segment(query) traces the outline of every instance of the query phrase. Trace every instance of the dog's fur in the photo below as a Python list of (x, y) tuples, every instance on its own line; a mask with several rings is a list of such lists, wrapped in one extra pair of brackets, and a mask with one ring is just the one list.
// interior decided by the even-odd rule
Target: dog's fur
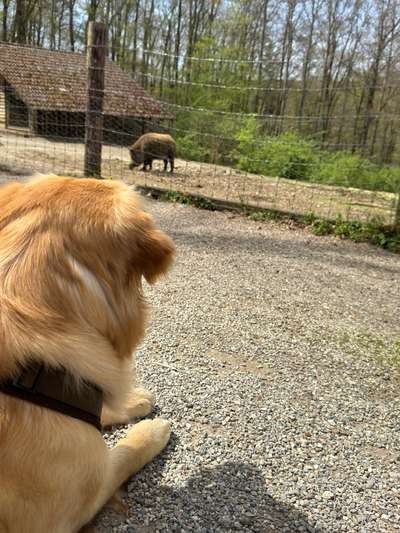
[[(12, 377), (31, 359), (53, 367), (64, 366), (73, 377), (78, 388), (86, 379), (104, 390), (105, 405), (102, 414), (103, 425), (128, 421), (131, 417), (144, 416), (151, 411), (153, 404), (152, 394), (143, 389), (136, 388), (132, 354), (145, 331), (146, 306), (142, 290), (142, 276), (151, 284), (168, 270), (173, 260), (174, 246), (170, 238), (156, 228), (151, 217), (143, 211), (135, 194), (123, 184), (111, 181), (40, 176), (25, 184), (11, 184), (0, 190), (0, 381)], [(111, 451), (107, 448), (99, 431), (87, 423), (0, 393), (0, 533), (73, 533), (88, 523), (126, 480), (150, 461), (165, 447), (170, 435), (169, 423), (161, 419), (140, 421)]]

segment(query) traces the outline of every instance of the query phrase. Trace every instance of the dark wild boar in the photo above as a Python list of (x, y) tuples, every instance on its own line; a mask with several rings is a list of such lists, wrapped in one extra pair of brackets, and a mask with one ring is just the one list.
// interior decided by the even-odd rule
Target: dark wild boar
[(139, 138), (132, 146), (130, 149), (130, 154), (132, 162), (129, 166), (130, 170), (143, 164), (142, 170), (146, 170), (147, 166), (152, 170), (152, 163), (154, 159), (164, 160), (164, 171), (168, 170), (167, 169), (168, 162), (169, 160), (171, 172), (173, 172), (174, 166), (174, 161), (176, 154), (176, 144), (173, 138), (169, 134), (153, 133), (146, 133)]

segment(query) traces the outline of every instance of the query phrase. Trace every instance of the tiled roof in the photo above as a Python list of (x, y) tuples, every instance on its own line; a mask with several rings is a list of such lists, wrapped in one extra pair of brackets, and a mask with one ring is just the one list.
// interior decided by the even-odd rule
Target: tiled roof
[[(4, 43), (0, 43), (0, 73), (11, 86), (20, 98), (29, 106), (35, 109), (83, 112), (86, 108), (86, 55), (78, 53), (56, 51)], [(105, 93), (103, 105), (104, 114), (120, 116), (172, 118), (172, 116), (163, 105), (154, 99), (122, 70), (119, 66), (107, 59), (105, 70)]]

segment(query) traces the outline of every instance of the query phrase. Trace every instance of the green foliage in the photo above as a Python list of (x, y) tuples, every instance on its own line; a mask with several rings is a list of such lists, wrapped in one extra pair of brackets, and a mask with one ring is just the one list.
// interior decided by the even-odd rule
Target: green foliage
[(263, 135), (260, 125), (255, 118), (250, 118), (236, 135), (237, 144), (232, 153), (238, 168), (248, 172), (291, 179), (341, 186), (373, 190), (396, 191), (400, 189), (400, 168), (378, 168), (367, 159), (355, 154), (344, 152), (331, 153), (316, 146), (315, 142), (301, 137), (296, 133), (290, 131), (274, 136)]
[(199, 141), (198, 143), (197, 134), (189, 134), (191, 133), (177, 136), (178, 154), (179, 157), (185, 159), (193, 161), (198, 161), (209, 162), (209, 153), (206, 147), (204, 147)]
[(310, 175), (311, 181), (341, 186), (349, 187), (368, 188), (366, 183), (370, 168), (370, 162), (357, 155), (344, 152), (339, 152), (334, 154), (324, 153), (318, 165), (314, 167)]
[[(373, 172), (375, 179), (373, 180), (374, 190), (379, 190), (391, 192), (400, 193), (400, 168), (396, 167), (384, 167), (379, 169), (375, 169)], [(372, 185), (372, 183), (369, 184)]]
[(195, 196), (189, 195), (175, 191), (166, 191), (159, 195), (160, 200), (175, 203), (180, 203), (188, 205), (192, 205), (198, 208), (204, 209), (206, 210), (215, 211), (216, 207), (214, 203), (206, 198), (201, 196)]
[(312, 230), (315, 235), (327, 235), (333, 233), (334, 229), (334, 224), (330, 221), (323, 219), (316, 219), (312, 224)]
[(346, 152), (339, 152), (332, 154), (322, 150), (319, 164), (314, 167), (309, 179), (313, 182), (322, 183), (332, 185), (357, 188), (371, 190), (379, 190), (392, 192), (396, 192), (400, 187), (400, 169), (396, 168), (378, 168), (367, 159), (357, 154), (353, 154)]
[(178, 153), (179, 157), (190, 160), (210, 163), (227, 164), (231, 164), (231, 160), (223, 154), (229, 154), (234, 145), (234, 135), (237, 128), (234, 120), (230, 117), (221, 117), (211, 113), (204, 113), (206, 112), (193, 115), (180, 114), (177, 118), (173, 133), (177, 141)]
[(303, 220), (306, 225), (312, 225), (317, 218), (314, 212), (312, 210), (305, 215)]
[(282, 217), (282, 214), (277, 211), (273, 210), (269, 210), (265, 209), (266, 210), (258, 211), (254, 211), (248, 214), (247, 216), (250, 220), (257, 221), (273, 220), (277, 220)]
[(239, 169), (247, 172), (269, 176), (346, 187), (393, 192), (400, 191), (400, 168), (394, 167), (380, 168), (361, 155), (345, 152), (332, 153), (319, 149), (314, 141), (302, 137), (298, 134), (290, 131), (277, 135), (269, 135), (264, 132), (259, 121), (252, 117), (242, 125), (237, 122), (234, 117), (217, 115), (206, 112), (194, 115), (180, 114), (177, 120), (175, 134), (178, 144), (178, 152), (180, 157), (191, 160), (226, 165), (232, 164)]
[(335, 235), (342, 238), (346, 238), (358, 242), (368, 242), (393, 252), (400, 252), (400, 235), (396, 234), (393, 229), (382, 225), (379, 221), (366, 222), (354, 221), (345, 221), (340, 216), (334, 221), (316, 218), (314, 214), (310, 213), (305, 216), (303, 220), (306, 225), (310, 225), (312, 232), (316, 235)]
[[(368, 242), (388, 250), (395, 253), (400, 253), (400, 235), (395, 233), (393, 229), (382, 225), (378, 220), (366, 223), (357, 221), (349, 221), (343, 220), (340, 216), (335, 220), (330, 220), (318, 218), (313, 212), (309, 212), (301, 218), (296, 217), (297, 222), (311, 227), (311, 231), (316, 235), (320, 236), (325, 235), (335, 235), (342, 238), (346, 238), (358, 242)], [(194, 206), (199, 208), (214, 211), (218, 209), (217, 205), (207, 198), (200, 196), (195, 196), (182, 193), (175, 191), (165, 191), (158, 196), (161, 200), (175, 203), (177, 202)], [(246, 213), (247, 218), (256, 222), (270, 220), (288, 219), (293, 217), (283, 214), (278, 211), (265, 209)]]
[(303, 139), (293, 132), (287, 132), (279, 136), (262, 136), (260, 127), (255, 118), (251, 118), (239, 132), (236, 137), (238, 145), (233, 152), (238, 168), (249, 172), (292, 179), (307, 180), (312, 168), (316, 161), (316, 150), (312, 142)]

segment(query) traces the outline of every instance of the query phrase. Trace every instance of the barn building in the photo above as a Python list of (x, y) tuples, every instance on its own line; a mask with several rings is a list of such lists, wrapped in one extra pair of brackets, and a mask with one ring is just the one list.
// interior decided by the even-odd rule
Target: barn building
[[(0, 43), (0, 128), (31, 135), (67, 138), (83, 139), (85, 130), (86, 84), (87, 75), (85, 54), (49, 50), (12, 44)], [(103, 104), (104, 126), (103, 141), (118, 144), (130, 144), (146, 131), (164, 130), (173, 117), (164, 106), (153, 98), (116, 64), (107, 59), (105, 70), (105, 92)]]

